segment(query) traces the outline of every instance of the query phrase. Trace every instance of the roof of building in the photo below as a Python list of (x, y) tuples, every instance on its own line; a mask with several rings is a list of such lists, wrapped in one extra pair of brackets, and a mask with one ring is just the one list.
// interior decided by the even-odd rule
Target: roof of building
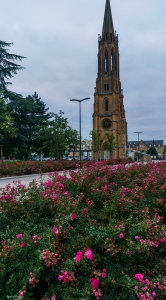
[[(156, 147), (160, 146), (161, 148), (164, 144), (164, 141), (162, 140), (149, 140), (147, 141), (141, 140), (140, 139), (139, 144), (142, 142), (148, 147), (154, 146)], [(128, 141), (127, 145), (128, 147), (133, 148), (138, 146), (138, 141)]]
[(106, 0), (105, 12), (103, 24), (102, 37), (103, 40), (107, 39), (106, 38), (107, 35), (108, 39), (110, 39), (110, 34), (113, 35), (114, 35), (114, 29), (112, 15), (111, 11), (110, 0)]

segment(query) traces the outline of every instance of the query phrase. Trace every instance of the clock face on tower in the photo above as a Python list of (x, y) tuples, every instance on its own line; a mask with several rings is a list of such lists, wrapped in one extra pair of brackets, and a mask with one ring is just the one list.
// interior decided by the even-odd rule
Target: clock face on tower
[(111, 125), (111, 120), (107, 118), (106, 118), (102, 120), (102, 125), (103, 129), (107, 130), (110, 129)]

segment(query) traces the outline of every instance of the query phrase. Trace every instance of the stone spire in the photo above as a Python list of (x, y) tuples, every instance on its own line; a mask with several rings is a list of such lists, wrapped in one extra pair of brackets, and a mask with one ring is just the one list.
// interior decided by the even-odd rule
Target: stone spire
[(105, 12), (103, 24), (102, 36), (102, 40), (111, 40), (114, 35), (114, 29), (112, 15), (111, 11), (110, 0), (106, 0)]

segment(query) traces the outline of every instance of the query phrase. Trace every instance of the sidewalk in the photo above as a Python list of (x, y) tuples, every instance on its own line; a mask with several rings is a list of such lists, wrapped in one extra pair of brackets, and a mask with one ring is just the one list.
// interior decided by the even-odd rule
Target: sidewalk
[[(21, 184), (28, 186), (31, 181), (36, 180), (38, 182), (43, 182), (47, 181), (50, 177), (49, 176), (50, 173), (54, 173), (52, 172), (47, 172), (49, 173), (39, 174), (35, 174), (19, 176), (8, 177), (0, 178), (0, 189), (5, 188), (6, 185), (9, 184), (12, 186), (16, 185), (14, 183), (14, 182), (19, 181), (21, 181)], [(64, 173), (64, 171), (58, 171), (59, 175), (63, 175)], [(67, 176), (71, 176), (69, 174), (69, 171), (66, 171)], [(76, 169), (75, 171), (77, 171)]]

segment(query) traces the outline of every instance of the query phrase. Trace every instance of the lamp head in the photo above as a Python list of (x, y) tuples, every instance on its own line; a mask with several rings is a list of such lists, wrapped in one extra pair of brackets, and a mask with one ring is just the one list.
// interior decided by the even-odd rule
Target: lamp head
[(80, 99), (70, 99), (70, 101), (72, 101), (83, 102), (81, 101), (92, 99), (89, 97), (79, 100)]

